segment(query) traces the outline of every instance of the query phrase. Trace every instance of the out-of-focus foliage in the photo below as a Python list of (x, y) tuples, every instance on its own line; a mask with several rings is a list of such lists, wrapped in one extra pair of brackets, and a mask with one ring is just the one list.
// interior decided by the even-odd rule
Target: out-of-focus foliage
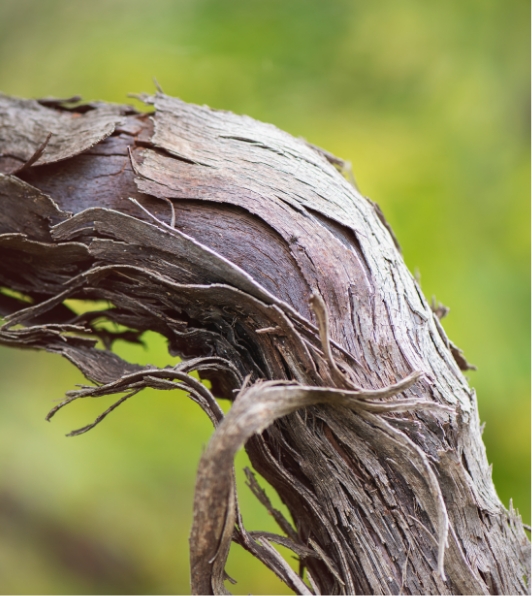
[[(526, 521), (530, 521), (530, 467), (529, 108), (529, 2), (525, 0), (366, 1), (358, 0), (138, 0), (3, 0), (0, 4), (0, 90), (20, 96), (72, 96), (123, 102), (128, 91), (151, 91), (154, 75), (168, 94), (249, 115), (273, 123), (351, 161), (360, 190), (380, 204), (400, 240), (408, 266), (420, 271), (423, 290), (452, 308), (443, 326), (479, 370), (468, 376), (477, 391), (486, 444), (498, 492), (506, 505), (511, 497)], [(72, 366), (55, 356), (0, 349), (0, 593), (185, 593), (189, 591), (187, 552), (195, 468), (211, 430), (208, 422), (182, 394), (146, 392), (132, 399), (88, 435), (66, 439), (63, 433), (87, 423), (108, 405), (97, 400), (68, 407), (51, 426), (42, 420), (48, 408), (76, 383), (83, 382)], [(236, 547), (228, 571), (239, 580), (234, 592), (275, 593), (285, 589)], [(160, 339), (148, 337), (149, 352), (120, 346), (132, 358), (162, 364), (171, 362)], [(272, 521), (243, 489), (243, 507), (250, 529), (273, 529)]]

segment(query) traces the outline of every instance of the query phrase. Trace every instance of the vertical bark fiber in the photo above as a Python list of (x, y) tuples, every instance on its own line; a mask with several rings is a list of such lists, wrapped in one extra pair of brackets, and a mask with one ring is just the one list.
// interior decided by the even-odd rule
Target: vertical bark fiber
[[(143, 388), (184, 389), (206, 411), (216, 429), (199, 465), (190, 548), (192, 588), (195, 593), (226, 593), (224, 567), (231, 540), (239, 542), (281, 577), (298, 594), (529, 594), (529, 544), (517, 513), (504, 509), (495, 492), (481, 437), (475, 395), (460, 372), (469, 365), (450, 341), (404, 263), (397, 244), (380, 210), (344, 179), (342, 161), (275, 128), (246, 117), (192, 105), (159, 93), (141, 98), (156, 109), (150, 116), (124, 106), (77, 103), (77, 99), (32, 101), (0, 96), (0, 314), (5, 316), (0, 344), (58, 352), (75, 364), (94, 384), (69, 393), (56, 410), (77, 398), (123, 393), (117, 405)], [(293, 527), (276, 512), (275, 516), (285, 536), (246, 532), (238, 510), (233, 474), (233, 455), (243, 443), (256, 470), (275, 488), (293, 516)], [(183, 359), (175, 368), (159, 369), (124, 362), (109, 350), (117, 337), (134, 342), (148, 328), (168, 337), (169, 351)], [(64, 303), (71, 298), (108, 301), (108, 308), (78, 316)], [(305, 582), (279, 556), (272, 542), (291, 547), (307, 571)], [(211, 391), (187, 374), (194, 369), (213, 384)], [(235, 401), (225, 418), (214, 397)], [(250, 487), (265, 505), (271, 507), (250, 473)], [(106, 321), (127, 328), (114, 332)]]

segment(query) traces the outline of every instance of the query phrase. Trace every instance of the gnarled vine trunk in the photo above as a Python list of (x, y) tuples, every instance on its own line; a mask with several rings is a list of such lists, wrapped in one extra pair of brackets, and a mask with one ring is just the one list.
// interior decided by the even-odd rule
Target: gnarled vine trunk
[[(62, 353), (95, 384), (73, 392), (49, 414), (77, 398), (123, 393), (117, 405), (146, 386), (167, 390), (182, 388), (206, 411), (216, 429), (199, 465), (190, 547), (192, 586), (194, 593), (224, 593), (225, 563), (231, 540), (237, 541), (265, 563), (299, 594), (513, 594), (529, 592), (529, 544), (517, 513), (504, 509), (495, 492), (481, 437), (475, 396), (461, 373), (469, 365), (447, 336), (401, 257), (398, 245), (380, 210), (343, 177), (344, 162), (272, 126), (226, 112), (190, 105), (160, 93), (141, 98), (156, 109), (153, 114), (140, 114), (128, 107), (68, 100), (20, 100), (0, 95), (0, 313), (6, 317), (0, 332), (0, 344)], [(275, 488), (293, 516), (293, 525), (273, 511), (285, 536), (246, 531), (238, 509), (232, 471), (233, 455), (243, 443), (256, 470)], [(183, 360), (176, 367), (160, 369), (124, 362), (109, 350), (116, 338), (134, 341), (148, 328), (166, 336), (170, 352)], [(108, 309), (77, 315), (63, 302), (71, 298), (108, 301)], [(271, 545), (276, 542), (289, 546), (298, 556), (307, 575), (297, 575)], [(267, 507), (271, 507), (250, 473), (250, 487)], [(235, 401), (225, 418), (215, 398)], [(187, 374), (194, 370), (211, 382), (211, 390)], [(128, 328), (124, 331), (111, 331), (106, 320)]]

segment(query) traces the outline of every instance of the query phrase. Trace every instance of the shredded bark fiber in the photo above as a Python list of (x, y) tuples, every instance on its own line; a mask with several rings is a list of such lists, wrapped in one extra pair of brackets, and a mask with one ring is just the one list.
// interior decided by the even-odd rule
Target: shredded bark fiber
[[(144, 115), (127, 106), (79, 103), (79, 99), (33, 101), (0, 96), (0, 289), (0, 344), (59, 353), (71, 361), (93, 384), (71, 392), (49, 415), (76, 399), (118, 394), (119, 400), (91, 424), (71, 434), (86, 432), (124, 401), (147, 386), (163, 390), (185, 389), (216, 427), (198, 469), (190, 547), (192, 591), (199, 594), (226, 594), (224, 567), (232, 540), (241, 544), (299, 594), (524, 594), (530, 592), (529, 543), (517, 512), (503, 508), (495, 492), (480, 432), (475, 395), (460, 372), (470, 367), (461, 353), (447, 338), (437, 317), (404, 263), (396, 241), (379, 208), (344, 178), (345, 163), (326, 152), (252, 118), (188, 104), (160, 93), (141, 98), (156, 111)], [(233, 455), (244, 444), (255, 469), (275, 488), (292, 515), (291, 523), (275, 510), (250, 471), (247, 476), (252, 490), (277, 521), (284, 536), (246, 531), (238, 508), (233, 471)], [(126, 362), (110, 351), (116, 338), (136, 342), (147, 329), (166, 336), (170, 353), (182, 359), (176, 367), (160, 369)], [(65, 300), (106, 301), (108, 307), (77, 316)], [(300, 560), (300, 574), (295, 573), (271, 544), (288, 546)], [(225, 418), (216, 397), (234, 401)], [(188, 374), (193, 371), (211, 382), (211, 390)], [(123, 328), (112, 332), (109, 321)]]

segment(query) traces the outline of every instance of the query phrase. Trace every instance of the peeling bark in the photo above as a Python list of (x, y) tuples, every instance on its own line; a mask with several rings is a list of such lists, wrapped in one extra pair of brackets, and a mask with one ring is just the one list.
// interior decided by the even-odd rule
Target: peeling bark
[[(475, 395), (460, 372), (470, 367), (459, 350), (448, 340), (437, 318), (403, 261), (397, 243), (380, 210), (343, 177), (343, 161), (274, 127), (243, 116), (188, 104), (160, 93), (141, 98), (156, 109), (151, 116), (124, 106), (79, 103), (78, 99), (33, 101), (0, 96), (0, 314), (6, 318), (0, 332), (0, 344), (56, 352), (71, 360), (93, 384), (71, 392), (49, 415), (76, 399), (122, 393), (122, 397), (93, 423), (71, 434), (86, 432), (119, 405), (145, 387), (186, 390), (210, 418), (216, 430), (199, 464), (190, 547), (192, 591), (207, 594), (226, 593), (224, 567), (232, 539), (245, 547), (299, 594), (529, 594), (529, 544), (516, 511), (504, 509), (495, 492), (481, 437)], [(293, 524), (274, 511), (284, 536), (246, 531), (238, 507), (233, 474), (233, 456), (244, 445), (256, 470), (275, 488), (292, 515)], [(166, 336), (170, 353), (183, 359), (178, 366), (161, 369), (124, 362), (110, 350), (116, 338), (135, 342), (148, 329)], [(77, 316), (64, 302), (69, 299), (106, 300), (109, 307)], [(272, 546), (274, 542), (292, 548), (307, 576), (297, 575)], [(249, 473), (250, 488), (267, 508), (272, 506)], [(225, 418), (215, 398), (231, 399), (234, 404)], [(213, 384), (210, 390), (187, 373), (194, 370)], [(127, 330), (111, 331), (102, 323), (115, 322)]]

